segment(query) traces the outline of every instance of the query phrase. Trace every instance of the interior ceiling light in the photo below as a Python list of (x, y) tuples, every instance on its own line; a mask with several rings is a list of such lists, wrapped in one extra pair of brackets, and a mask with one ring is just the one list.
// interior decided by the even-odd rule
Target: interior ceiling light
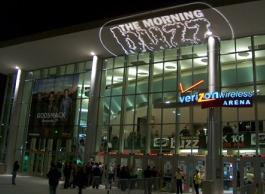
[(95, 55), (95, 52), (94, 53), (93, 51), (89, 53), (93, 56)]
[(167, 65), (166, 67), (165, 65), (165, 69), (172, 70), (176, 70), (176, 67), (171, 65)]
[(249, 53), (247, 52), (241, 52), (243, 53), (238, 53), (238, 56), (244, 57), (248, 57), (249, 55)]
[(207, 58), (203, 58), (202, 60), (201, 58), (201, 62), (206, 63), (208, 62)]
[(140, 76), (145, 76), (149, 74), (146, 72), (138, 72), (139, 77)]

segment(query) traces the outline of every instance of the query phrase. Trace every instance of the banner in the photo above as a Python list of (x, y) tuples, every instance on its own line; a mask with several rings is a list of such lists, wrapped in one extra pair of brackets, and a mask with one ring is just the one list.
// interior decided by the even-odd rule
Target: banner
[[(227, 134), (223, 135), (222, 142), (223, 140), (223, 148), (226, 149), (245, 148), (255, 148), (256, 144), (256, 134), (252, 132), (245, 132), (247, 133), (235, 134)], [(207, 136), (203, 135), (198, 135), (200, 136), (180, 136), (179, 138), (180, 142), (179, 147), (181, 149), (191, 149), (189, 148), (198, 149), (207, 149)], [(171, 138), (163, 137), (161, 138), (154, 138), (153, 141), (153, 148), (159, 148), (160, 146), (164, 148), (173, 149), (175, 148), (175, 138)], [(265, 133), (259, 133), (259, 146), (264, 148), (265, 144)]]
[(32, 94), (32, 98), (30, 115), (29, 126), (28, 132), (30, 136), (39, 136), (53, 138), (60, 137), (66, 138), (70, 138), (73, 130), (75, 113), (75, 102), (77, 94), (78, 75), (70, 75), (66, 76), (62, 76), (57, 78), (52, 78), (37, 80), (34, 83)]

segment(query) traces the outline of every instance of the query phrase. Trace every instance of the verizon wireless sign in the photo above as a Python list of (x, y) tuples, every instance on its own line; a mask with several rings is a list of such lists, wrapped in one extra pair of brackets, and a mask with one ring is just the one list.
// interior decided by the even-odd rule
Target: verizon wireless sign
[[(220, 35), (214, 31), (215, 28), (213, 24), (216, 21), (212, 21), (208, 18), (219, 20), (218, 24), (222, 22), (222, 31), (229, 31), (229, 35), (231, 38), (231, 31), (233, 35), (231, 27), (227, 24), (228, 20), (224, 20), (224, 16), (219, 12), (208, 5), (203, 3), (191, 3), (193, 4), (179, 6), (163, 12), (159, 16), (159, 13), (155, 13), (156, 17), (149, 16), (150, 14), (138, 20), (134, 18), (130, 19), (121, 19), (109, 21), (102, 26), (99, 33), (101, 43), (107, 51), (114, 55), (123, 53), (128, 54), (166, 49), (175, 48), (181, 45), (187, 45), (198, 44), (205, 41), (208, 31), (214, 32), (216, 36)], [(206, 10), (200, 9), (188, 8), (193, 6), (202, 7)], [(186, 11), (179, 11), (180, 8)]]

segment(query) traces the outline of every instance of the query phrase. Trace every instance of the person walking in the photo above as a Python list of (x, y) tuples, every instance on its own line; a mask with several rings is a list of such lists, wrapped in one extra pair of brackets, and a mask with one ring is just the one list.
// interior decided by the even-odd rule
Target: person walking
[(100, 179), (101, 172), (99, 166), (98, 162), (97, 164), (96, 162), (95, 164), (92, 168), (93, 178), (93, 182), (92, 187), (94, 188), (99, 189)]
[(199, 170), (196, 169), (196, 170), (193, 176), (193, 181), (195, 192), (197, 194), (199, 194), (199, 188), (201, 184), (202, 180), (201, 181), (201, 176)]
[(71, 172), (71, 167), (69, 163), (68, 163), (64, 166), (63, 173), (65, 178), (64, 187), (66, 189), (70, 186), (70, 182)]
[(16, 185), (15, 178), (16, 180), (16, 176), (20, 166), (19, 167), (18, 161), (15, 161), (13, 165), (12, 178), (12, 184), (15, 185)]
[(58, 170), (54, 164), (53, 162), (51, 165), (51, 167), (47, 175), (47, 176), (49, 180), (49, 188), (50, 194), (56, 194), (56, 190), (59, 182), (60, 177), (61, 179), (61, 174), (59, 170), (58, 172)]
[(178, 168), (177, 168), (175, 176), (176, 178), (176, 190), (177, 188), (176, 194), (183, 194), (182, 185), (182, 181), (184, 178), (183, 174), (182, 174), (180, 169)]
[(146, 170), (144, 172), (144, 178), (145, 188), (145, 192), (143, 193), (147, 194), (151, 194), (152, 192), (152, 181), (151, 176), (152, 174), (150, 166), (147, 166)]
[(82, 189), (84, 188), (86, 180), (85, 174), (83, 166), (78, 166), (77, 175), (77, 182), (78, 190), (78, 194), (82, 194)]

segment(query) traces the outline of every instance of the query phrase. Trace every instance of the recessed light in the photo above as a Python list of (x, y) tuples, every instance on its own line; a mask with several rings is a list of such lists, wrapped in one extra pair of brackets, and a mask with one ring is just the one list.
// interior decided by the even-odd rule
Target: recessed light
[(164, 67), (166, 68), (164, 69), (172, 70), (176, 70), (176, 66), (168, 65)]
[(245, 57), (249, 56), (249, 53), (247, 52), (241, 52), (243, 53), (238, 53), (238, 56)]
[(203, 58), (202, 60), (201, 58), (201, 62), (206, 63), (208, 62), (207, 58)]
[(95, 52), (94, 53), (93, 51), (89, 53), (93, 56), (95, 55)]
[(138, 72), (138, 75), (141, 76), (147, 76), (149, 74), (146, 72)]
[(114, 79), (117, 81), (123, 81), (123, 77), (115, 77)]

